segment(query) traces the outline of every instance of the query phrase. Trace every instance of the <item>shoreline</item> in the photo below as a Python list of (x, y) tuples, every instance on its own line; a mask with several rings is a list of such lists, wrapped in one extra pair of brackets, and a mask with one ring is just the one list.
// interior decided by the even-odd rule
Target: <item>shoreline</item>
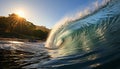
[(0, 42), (1, 40), (4, 41), (15, 41), (28, 42), (44, 42), (46, 41), (38, 40), (26, 39), (14, 38), (6, 38), (0, 37)]

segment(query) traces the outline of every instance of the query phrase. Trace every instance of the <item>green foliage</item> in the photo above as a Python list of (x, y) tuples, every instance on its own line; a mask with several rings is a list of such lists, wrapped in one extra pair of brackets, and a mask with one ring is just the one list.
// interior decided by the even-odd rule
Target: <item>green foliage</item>
[(48, 34), (50, 31), (49, 29), (43, 26), (37, 26), (32, 23), (28, 21), (24, 18), (20, 17), (17, 15), (13, 13), (14, 14), (9, 14), (9, 16), (8, 17), (0, 16), (0, 37), (11, 37), (22, 38), (37, 39), (45, 40), (46, 39)]

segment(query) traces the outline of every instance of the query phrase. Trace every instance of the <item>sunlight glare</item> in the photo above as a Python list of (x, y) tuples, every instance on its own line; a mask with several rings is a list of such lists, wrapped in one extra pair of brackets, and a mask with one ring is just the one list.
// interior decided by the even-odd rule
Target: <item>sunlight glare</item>
[(25, 17), (25, 15), (23, 11), (21, 10), (20, 10), (16, 12), (17, 15), (21, 17)]

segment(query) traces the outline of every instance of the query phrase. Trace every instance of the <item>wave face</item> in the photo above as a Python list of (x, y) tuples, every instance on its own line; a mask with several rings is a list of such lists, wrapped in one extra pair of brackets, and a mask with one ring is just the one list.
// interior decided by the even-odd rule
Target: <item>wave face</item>
[(53, 29), (47, 41), (46, 46), (47, 47), (49, 52), (52, 57), (58, 57), (54, 60), (52, 60), (47, 63), (45, 63), (45, 67), (46, 66), (57, 69), (74, 69), (72, 68), (81, 69), (99, 68), (102, 69), (111, 69), (112, 67), (115, 69), (120, 68), (119, 64), (120, 64), (120, 25), (120, 0), (111, 0), (103, 6), (98, 9), (94, 12), (88, 15), (78, 19), (69, 21), (64, 23), (63, 24), (61, 27), (58, 27), (58, 26), (54, 28)]

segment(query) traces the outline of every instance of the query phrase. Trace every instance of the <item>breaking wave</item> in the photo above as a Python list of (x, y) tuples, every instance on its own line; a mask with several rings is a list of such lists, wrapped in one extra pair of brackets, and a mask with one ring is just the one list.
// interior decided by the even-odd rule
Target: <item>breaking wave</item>
[(81, 12), (85, 15), (81, 15), (81, 13), (80, 12), (80, 16), (73, 18), (64, 19), (61, 21), (56, 25), (55, 26), (51, 32), (47, 40), (46, 47), (47, 48), (50, 55), (54, 58), (56, 59), (49, 61), (42, 66), (58, 69), (67, 69), (65, 68), (71, 69), (75, 68), (78, 69), (85, 68), (83, 69), (98, 68), (107, 69), (105, 68), (111, 69), (112, 67), (116, 69), (116, 68), (120, 68), (119, 64), (120, 58), (120, 17), (120, 8), (119, 10), (120, 4), (120, 0), (106, 0), (108, 1), (103, 0), (103, 2), (99, 6), (95, 1), (95, 7), (94, 11), (89, 10)]

